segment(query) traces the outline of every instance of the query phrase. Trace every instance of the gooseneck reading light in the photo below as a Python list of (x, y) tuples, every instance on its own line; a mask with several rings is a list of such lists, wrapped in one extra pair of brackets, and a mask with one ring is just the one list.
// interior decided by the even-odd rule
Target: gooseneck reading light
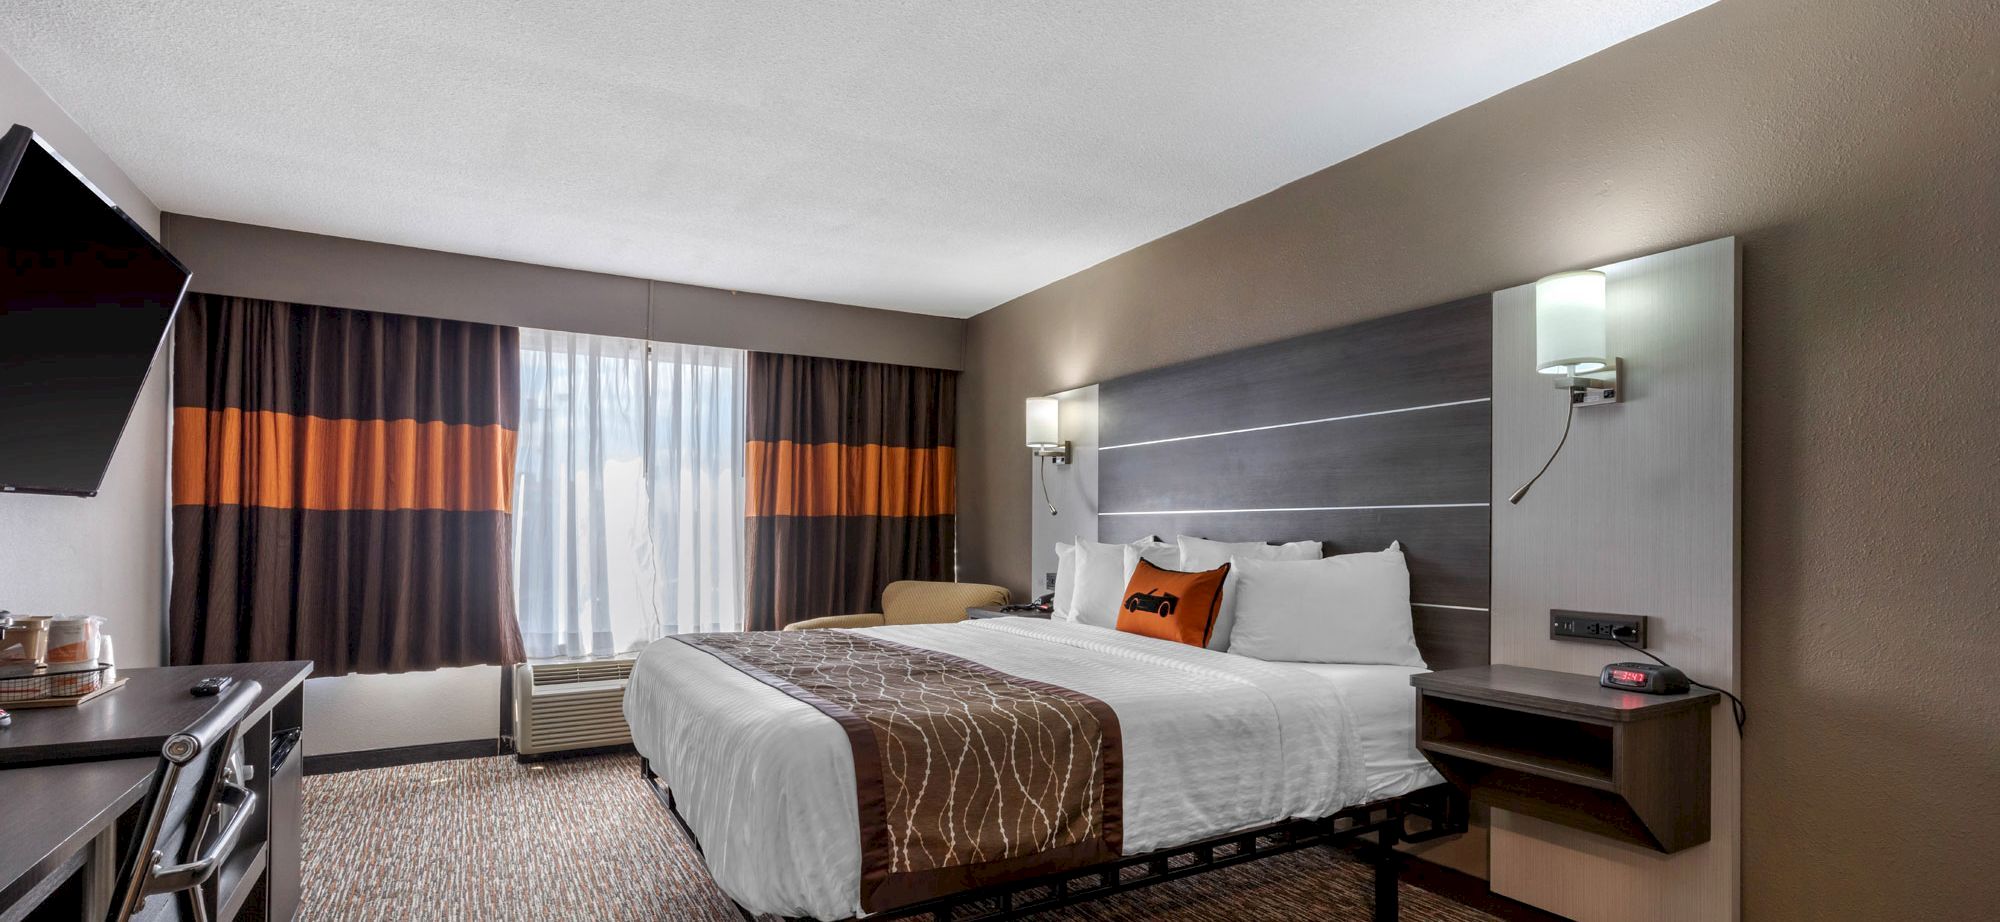
[(1564, 429), (1556, 447), (1538, 471), (1509, 497), (1509, 504), (1519, 504), (1536, 482), (1544, 475), (1566, 444), (1577, 408), (1621, 403), (1622, 396), (1616, 381), (1622, 371), (1622, 360), (1610, 355), (1606, 331), (1606, 275), (1592, 269), (1550, 275), (1535, 283), (1536, 369), (1542, 374), (1562, 377), (1554, 385), (1565, 392), (1568, 399)]
[(1561, 436), (1554, 450), (1538, 471), (1509, 497), (1509, 505), (1518, 505), (1532, 487), (1548, 469), (1565, 445), (1573, 423), (1575, 405), (1571, 404), (1566, 414), (1565, 425)]

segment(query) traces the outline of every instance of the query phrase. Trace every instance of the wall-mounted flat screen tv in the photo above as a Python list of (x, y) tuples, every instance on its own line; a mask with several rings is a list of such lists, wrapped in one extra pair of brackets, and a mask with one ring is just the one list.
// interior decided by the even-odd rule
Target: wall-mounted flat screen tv
[(189, 271), (30, 129), (15, 124), (0, 140), (0, 491), (92, 496), (99, 490), (127, 420), (188, 283)]

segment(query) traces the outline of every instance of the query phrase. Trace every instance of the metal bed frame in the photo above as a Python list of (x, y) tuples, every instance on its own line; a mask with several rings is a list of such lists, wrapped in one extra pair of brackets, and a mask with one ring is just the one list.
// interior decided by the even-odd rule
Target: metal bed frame
[[(1321, 845), (1339, 849), (1357, 848), (1373, 869), (1374, 922), (1395, 922), (1399, 919), (1398, 877), (1401, 855), (1394, 847), (1400, 842), (1421, 842), (1466, 832), (1468, 811), (1465, 795), (1445, 783), (1396, 797), (1349, 807), (1315, 820), (1289, 820), (1086, 867), (966, 891), (881, 912), (870, 918), (899, 919), (927, 916), (934, 922), (996, 922), (1019, 919), (1029, 914), (1090, 901), (1263, 858)], [(642, 758), (641, 775), (668, 813), (700, 854), (700, 842), (679, 812), (671, 790)], [(756, 922), (756, 915), (731, 901), (746, 922)], [(1413, 831), (1407, 826), (1410, 819), (1422, 820), (1422, 827)]]

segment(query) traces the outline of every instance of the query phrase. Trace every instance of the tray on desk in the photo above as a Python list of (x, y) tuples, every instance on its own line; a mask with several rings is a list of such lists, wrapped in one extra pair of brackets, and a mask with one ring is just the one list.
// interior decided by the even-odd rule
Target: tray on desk
[(121, 677), (110, 681), (92, 691), (78, 695), (46, 697), (0, 703), (0, 708), (11, 710), (19, 710), (37, 708), (74, 707), (122, 687), (128, 680)]

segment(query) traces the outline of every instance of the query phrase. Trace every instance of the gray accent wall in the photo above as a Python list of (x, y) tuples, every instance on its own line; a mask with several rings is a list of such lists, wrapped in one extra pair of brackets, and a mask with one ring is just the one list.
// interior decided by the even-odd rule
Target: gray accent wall
[(1107, 541), (1124, 542), (1155, 533), (1169, 542), (1182, 534), (1229, 542), (1317, 540), (1327, 554), (1372, 552), (1399, 541), (1408, 563), (1413, 622), (1419, 648), (1432, 668), (1456, 668), (1489, 663), (1489, 592), (1493, 307), (1484, 295), (1100, 382), (1099, 533)]

